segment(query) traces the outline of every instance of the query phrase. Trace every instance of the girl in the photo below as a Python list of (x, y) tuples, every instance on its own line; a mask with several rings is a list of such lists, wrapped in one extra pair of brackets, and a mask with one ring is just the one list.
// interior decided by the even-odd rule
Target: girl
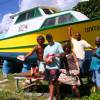
[(77, 87), (77, 85), (80, 85), (80, 81), (78, 76), (80, 71), (79, 68), (79, 64), (75, 54), (72, 50), (71, 43), (68, 39), (67, 42), (63, 45), (63, 49), (65, 53), (65, 58), (67, 58), (67, 65), (66, 63), (67, 67), (66, 66), (67, 73), (68, 71), (70, 76), (71, 74), (71, 77), (70, 82), (69, 82), (65, 84), (71, 85), (72, 91), (76, 93), (77, 97), (80, 98), (80, 93)]

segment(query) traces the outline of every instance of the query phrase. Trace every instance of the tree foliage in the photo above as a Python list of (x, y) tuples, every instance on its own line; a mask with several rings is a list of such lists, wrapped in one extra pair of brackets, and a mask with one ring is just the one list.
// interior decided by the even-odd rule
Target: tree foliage
[(90, 18), (100, 17), (100, 0), (90, 0), (87, 2), (83, 2), (79, 3), (76, 7), (72, 8), (77, 11), (81, 12)]

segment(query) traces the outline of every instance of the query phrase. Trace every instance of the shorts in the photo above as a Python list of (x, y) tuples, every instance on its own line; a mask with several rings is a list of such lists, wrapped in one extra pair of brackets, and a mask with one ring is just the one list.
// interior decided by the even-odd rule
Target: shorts
[(52, 83), (55, 83), (57, 80), (59, 76), (59, 74), (60, 74), (58, 69), (46, 69), (45, 72), (45, 80), (46, 80), (50, 83), (48, 84)]
[(97, 85), (95, 86), (100, 87), (100, 71), (98, 70), (94, 71), (93, 70), (92, 77), (92, 81)]
[(39, 63), (39, 72), (40, 72), (44, 73), (45, 71), (45, 63), (41, 61)]

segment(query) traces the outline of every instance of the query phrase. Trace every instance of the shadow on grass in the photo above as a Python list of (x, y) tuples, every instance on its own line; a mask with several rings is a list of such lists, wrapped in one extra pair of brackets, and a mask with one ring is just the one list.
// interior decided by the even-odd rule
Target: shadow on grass
[[(62, 99), (63, 100), (67, 97), (77, 97), (75, 95), (73, 96), (71, 88), (71, 86), (65, 84), (61, 84), (63, 85), (60, 85), (60, 95)], [(49, 93), (49, 89), (48, 85), (36, 85), (27, 89), (25, 89), (26, 92), (30, 92), (35, 91), (37, 93)], [(91, 83), (86, 83), (88, 84), (82, 84), (82, 85), (78, 87), (80, 91), (81, 97), (88, 96), (90, 96), (91, 92), (90, 89), (91, 91), (91, 85), (92, 87)]]
[(8, 98), (5, 100), (20, 100), (22, 99), (16, 98)]

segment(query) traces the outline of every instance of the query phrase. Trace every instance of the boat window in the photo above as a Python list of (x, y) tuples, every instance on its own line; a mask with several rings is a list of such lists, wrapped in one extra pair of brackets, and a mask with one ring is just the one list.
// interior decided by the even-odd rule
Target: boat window
[(21, 22), (32, 18), (41, 16), (41, 14), (38, 9), (34, 9), (29, 11), (28, 11), (24, 13), (23, 13), (20, 15), (19, 16), (16, 22), (15, 23)]
[(20, 15), (17, 20), (16, 23), (26, 20), (26, 13), (24, 13)]
[(46, 15), (47, 14), (52, 14), (52, 12), (48, 9), (42, 8)]
[(57, 11), (53, 10), (51, 10), (55, 13), (57, 13)]
[(47, 20), (46, 20), (44, 24), (43, 23), (43, 27), (47, 27), (50, 26), (55, 25), (55, 18), (51, 18)]
[(78, 21), (75, 19), (77, 18), (75, 18), (70, 14), (67, 14), (59, 16), (58, 24), (59, 22), (59, 24), (66, 23), (70, 23)]
[(41, 16), (41, 14), (38, 9), (34, 9), (28, 12), (26, 13), (28, 13), (27, 18), (28, 19), (35, 17)]
[(38, 17), (42, 15), (41, 14), (39, 10), (37, 9), (35, 9), (34, 12), (34, 17)]
[(46, 20), (42, 26), (43, 27), (47, 27), (57, 25), (63, 24), (67, 23), (65, 24), (70, 23), (77, 22), (77, 19), (73, 16), (70, 14), (66, 14), (62, 15), (50, 18)]
[(34, 15), (34, 10), (27, 12), (27, 17), (25, 18), (29, 19), (33, 17)]

